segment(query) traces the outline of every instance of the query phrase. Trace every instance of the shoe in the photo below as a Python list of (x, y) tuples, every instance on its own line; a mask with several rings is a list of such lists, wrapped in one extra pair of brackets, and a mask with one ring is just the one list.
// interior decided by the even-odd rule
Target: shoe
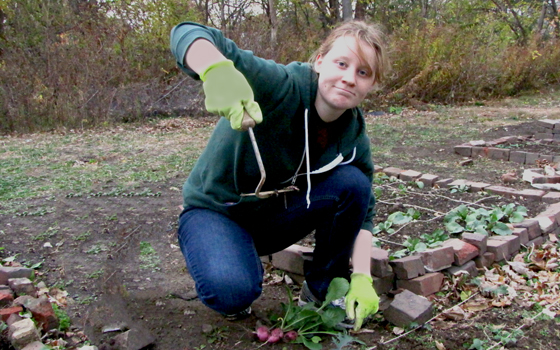
[(250, 316), (252, 311), (251, 307), (249, 306), (248, 308), (244, 310), (237, 313), (228, 315), (224, 315), (225, 319), (229, 321), (235, 321), (244, 319)]
[(318, 308), (322, 305), (322, 302), (312, 294), (306, 282), (306, 281), (303, 282), (298, 302), (298, 306), (302, 307), (306, 305), (311, 302)]

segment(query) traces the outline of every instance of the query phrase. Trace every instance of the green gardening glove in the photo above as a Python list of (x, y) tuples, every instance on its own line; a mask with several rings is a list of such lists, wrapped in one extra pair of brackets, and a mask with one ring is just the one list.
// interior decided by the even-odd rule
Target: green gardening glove
[[(232, 61), (226, 60), (211, 65), (199, 76), (203, 82), (203, 88), (206, 96), (205, 105), (208, 112), (217, 114), (224, 117), (229, 120), (233, 129), (241, 131), (262, 122), (262, 113), (258, 103), (254, 101), (254, 94), (244, 75), (235, 68)], [(245, 111), (250, 117), (243, 122)]]
[(353, 273), (351, 276), (351, 280), (349, 290), (345, 298), (346, 309), (347, 317), (353, 321), (355, 318), (354, 329), (356, 331), (360, 329), (364, 320), (367, 316), (371, 315), (378, 311), (379, 305), (379, 298), (372, 285), (372, 279), (370, 276), (360, 273)]

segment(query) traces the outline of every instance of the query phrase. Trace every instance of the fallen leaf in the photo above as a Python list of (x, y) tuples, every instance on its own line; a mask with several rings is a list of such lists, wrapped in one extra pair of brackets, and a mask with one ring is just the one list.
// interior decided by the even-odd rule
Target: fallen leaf
[(482, 311), (487, 309), (491, 307), (491, 306), (488, 300), (484, 299), (483, 300), (479, 300), (471, 301), (465, 304), (464, 307), (467, 311), (472, 312)]
[(396, 335), (400, 335), (404, 333), (406, 331), (402, 328), (398, 327), (394, 327), (393, 329), (393, 333)]
[(549, 309), (550, 308), (546, 308), (542, 310), (542, 313), (550, 317), (551, 318), (555, 318), (557, 313), (556, 312)]
[(463, 320), (468, 318), (467, 313), (463, 309), (458, 306), (454, 306), (454, 307), (442, 313), (443, 316), (447, 318), (452, 320), (457, 321)]
[(437, 341), (435, 341), (437, 349), (440, 350), (446, 350), (445, 346), (441, 343)]

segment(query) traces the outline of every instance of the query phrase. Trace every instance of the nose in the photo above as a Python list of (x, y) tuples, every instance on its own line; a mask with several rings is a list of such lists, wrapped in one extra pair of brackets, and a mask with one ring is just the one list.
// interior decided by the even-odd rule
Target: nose
[(347, 84), (352, 86), (355, 85), (356, 79), (356, 74), (352, 69), (348, 69), (346, 70), (345, 70), (343, 75), (342, 77), (342, 81)]

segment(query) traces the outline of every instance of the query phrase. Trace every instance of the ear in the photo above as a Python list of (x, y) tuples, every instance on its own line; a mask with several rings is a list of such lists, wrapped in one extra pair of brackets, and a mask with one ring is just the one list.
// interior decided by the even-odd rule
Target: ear
[(320, 73), (320, 70), (323, 62), (323, 58), (321, 54), (319, 54), (316, 59), (314, 63), (314, 69), (316, 73)]

